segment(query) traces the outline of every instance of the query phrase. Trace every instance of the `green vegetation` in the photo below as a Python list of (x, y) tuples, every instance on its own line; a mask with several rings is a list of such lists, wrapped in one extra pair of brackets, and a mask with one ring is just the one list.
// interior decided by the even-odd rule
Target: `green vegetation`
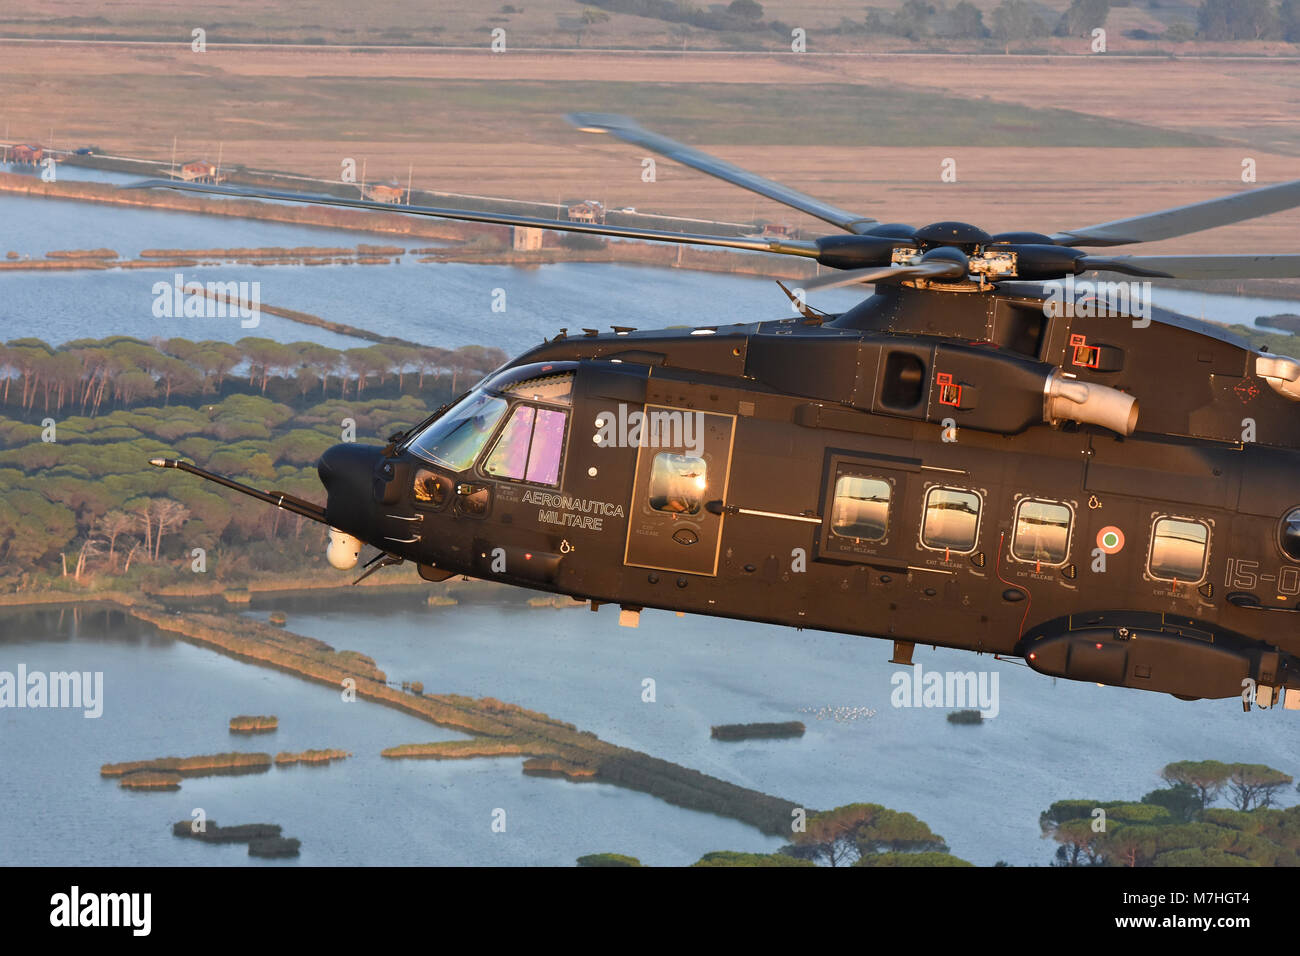
[(148, 467), (150, 457), (179, 457), (257, 486), (319, 500), (321, 490), (313, 465), (321, 452), (354, 428), (356, 441), (376, 441), (416, 423), (506, 357), (500, 350), (478, 347), (450, 350), (383, 345), (339, 351), (308, 342), (288, 345), (251, 337), (234, 344), (171, 339), (153, 344), (119, 337), (70, 342), (55, 349), (32, 337), (0, 345), (0, 592), (52, 588), (71, 590), (175, 584), (180, 570), (199, 583), (201, 570), (214, 581), (234, 584), (271, 569), (323, 567), (324, 529), (275, 509), (237, 507), (230, 497), (176, 471)]
[(579, 857), (576, 862), (578, 867), (642, 867), (641, 861), (634, 857), (611, 853), (600, 853)]
[(172, 831), (174, 836), (190, 838), (211, 843), (247, 842), (253, 839), (269, 839), (279, 837), (282, 829), (279, 825), (265, 824), (250, 824), (222, 827), (215, 821), (208, 820), (200, 825), (192, 820), (183, 820), (173, 824)]
[(758, 738), (777, 738), (800, 737), (804, 735), (806, 729), (803, 723), (796, 721), (776, 723), (759, 723), (716, 725), (711, 728), (711, 736), (716, 740), (733, 741)]
[(1300, 333), (1300, 315), (1286, 313), (1264, 317), (1259, 317), (1255, 320), (1257, 325), (1270, 327), (1284, 330), (1290, 333)]
[(310, 749), (302, 752), (281, 752), (276, 755), (275, 761), (276, 767), (296, 764), (325, 765), (335, 761), (350, 757), (351, 753), (337, 749)]
[(278, 727), (278, 718), (274, 716), (263, 716), (242, 715), (231, 718), (229, 725), (229, 730), (234, 733), (259, 733), (275, 731)]
[[(1183, 761), (1167, 765), (1160, 774), (1169, 786), (1148, 793), (1140, 802), (1081, 800), (1058, 801), (1040, 816), (1040, 827), (1058, 843), (1053, 866), (1300, 866), (1300, 806), (1283, 809), (1271, 808), (1279, 790), (1293, 782), (1291, 776), (1263, 765), (1209, 761)], [(1211, 806), (1225, 793), (1232, 809)]]
[(250, 840), (248, 844), (248, 855), (267, 858), (297, 857), (300, 851), (301, 841), (295, 838), (274, 837)]
[(123, 788), (128, 789), (162, 791), (179, 790), (182, 778), (180, 773), (150, 770), (143, 770), (123, 775), (119, 781), (119, 785)]
[[(863, 20), (843, 19), (837, 31), (841, 34), (888, 35), (934, 45), (933, 41), (946, 39), (979, 40), (990, 38), (1005, 44), (1050, 36), (1090, 38), (1094, 29), (1105, 27), (1112, 7), (1129, 5), (1111, 0), (1072, 0), (1062, 15), (1025, 0), (1002, 0), (991, 10), (990, 25), (986, 25), (982, 11), (967, 0), (948, 7), (940, 0), (906, 0), (892, 8), (869, 7)], [(1163, 34), (1142, 30), (1129, 31), (1130, 36), (1139, 40), (1166, 39), (1179, 43), (1195, 39), (1203, 41), (1278, 41), (1300, 42), (1300, 0), (1203, 0), (1196, 9), (1196, 25), (1180, 20), (1170, 23)]]
[(693, 866), (708, 867), (734, 866), (757, 867), (790, 866), (971, 866), (968, 862), (951, 855), (943, 839), (912, 814), (894, 811), (877, 804), (857, 803), (822, 812), (809, 812), (800, 830), (796, 822), (792, 843), (771, 854), (719, 851), (706, 854)]
[(1223, 763), (1216, 761), (1184, 761), (1168, 764), (1161, 773), (1162, 778), (1172, 786), (1184, 785), (1192, 788), (1198, 797), (1201, 811), (1208, 808), (1227, 791), (1229, 803), (1237, 810), (1244, 812), (1254, 809), (1265, 809), (1271, 806), (1279, 790), (1293, 782), (1290, 776), (1261, 764)]
[(809, 814), (803, 832), (796, 832), (792, 843), (782, 848), (781, 853), (833, 867), (848, 865), (869, 866), (883, 854), (912, 854), (931, 853), (948, 856), (948, 848), (942, 838), (931, 831), (929, 827), (910, 813), (894, 811), (877, 804), (858, 803), (844, 806), (828, 811)]
[(1284, 0), (1276, 6), (1269, 0), (1204, 0), (1198, 9), (1197, 15), (1198, 37), (1214, 41), (1251, 40), (1279, 40), (1300, 41), (1300, 11), (1295, 0)]
[(784, 36), (788, 35), (789, 27), (779, 21), (763, 22), (764, 7), (755, 0), (734, 0), (723, 9), (705, 8), (675, 0), (584, 0), (593, 6), (609, 11), (675, 23), (706, 30), (748, 32), (772, 30)]
[(762, 854), (727, 851), (716, 851), (705, 854), (693, 867), (815, 867), (817, 864), (810, 860), (797, 858), (783, 853)]
[(863, 855), (854, 865), (861, 867), (971, 867), (971, 863), (945, 852), (930, 851), (916, 852), (890, 852)]
[(281, 836), (281, 826), (269, 824), (249, 824), (221, 827), (214, 821), (205, 821), (198, 830), (194, 821), (186, 820), (173, 823), (172, 832), (174, 836), (194, 839), (212, 844), (247, 843), (249, 856), (277, 858), (299, 856), (301, 840)]
[[(1034, 108), (970, 96), (894, 86), (830, 85), (818, 89), (816, 111), (807, 110), (807, 89), (784, 84), (606, 83), (560, 80), (550, 82), (504, 81), (488, 85), (461, 80), (406, 80), (398, 78), (369, 81), (319, 79), (312, 86), (320, 92), (302, 106), (311, 112), (320, 109), (320, 96), (402, 103), (405, 109), (446, 116), (493, 115), (501, 122), (530, 123), (537, 114), (552, 111), (556, 102), (582, 103), (587, 110), (631, 114), (649, 128), (667, 129), (684, 142), (704, 141), (714, 145), (789, 145), (788, 116), (800, 116), (800, 142), (812, 146), (947, 146), (957, 141), (969, 146), (1022, 146), (1026, 142), (1050, 142), (1058, 147), (1092, 146), (1101, 141), (1115, 147), (1222, 145), (1215, 137), (1158, 129), (1147, 124), (1102, 118), (1056, 107)], [(369, 122), (364, 116), (348, 117), (344, 142), (356, 138), (352, 130)], [(332, 126), (342, 123), (337, 115), (317, 120)], [(918, 126), (911, 117), (926, 115), (928, 123)]]
[(100, 772), (103, 777), (127, 777), (139, 774), (171, 774), (183, 777), (196, 777), (237, 773), (254, 773), (268, 770), (272, 764), (271, 755), (266, 753), (227, 752), (217, 754), (193, 756), (184, 758), (168, 757), (146, 760), (102, 765)]

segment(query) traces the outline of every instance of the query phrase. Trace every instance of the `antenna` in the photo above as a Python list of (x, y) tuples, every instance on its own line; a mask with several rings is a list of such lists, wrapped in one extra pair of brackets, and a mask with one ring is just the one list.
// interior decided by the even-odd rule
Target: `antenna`
[(220, 183), (220, 173), (222, 157), (222, 153), (224, 145), (222, 141), (219, 145), (217, 161), (214, 176), (214, 183)]
[(413, 163), (408, 165), (408, 183), (406, 193), (406, 204), (411, 205), (411, 187), (413, 171)]
[(359, 186), (359, 190), (362, 197), (366, 198), (367, 193), (366, 188), (366, 164), (367, 160), (363, 156), (363, 165), (362, 174)]
[(171, 160), (171, 169), (169, 175), (173, 178), (175, 178), (175, 167), (177, 143), (177, 138), (174, 134), (173, 140)]

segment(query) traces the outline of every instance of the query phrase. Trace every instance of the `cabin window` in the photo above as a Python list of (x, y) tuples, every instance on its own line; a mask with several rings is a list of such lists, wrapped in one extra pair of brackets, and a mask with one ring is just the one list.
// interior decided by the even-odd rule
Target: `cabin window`
[(1293, 560), (1300, 561), (1300, 508), (1294, 508), (1282, 520), (1280, 531), (1280, 545), (1285, 555)]
[(560, 410), (540, 408), (528, 405), (517, 405), (509, 417), (495, 445), (483, 464), (483, 472), (493, 477), (542, 485), (555, 486), (558, 482), (565, 433), (566, 413)]
[(469, 468), (492, 434), (507, 408), (507, 402), (501, 398), (478, 392), (467, 396), (432, 423), (406, 446), (410, 451), (431, 462), (458, 472)]
[(1073, 510), (1062, 502), (1029, 498), (1021, 500), (1017, 507), (1011, 546), (1011, 555), (1019, 561), (1051, 566), (1064, 564), (1068, 556), (1072, 526)]
[(981, 497), (975, 492), (949, 487), (931, 487), (926, 496), (921, 538), (923, 545), (928, 548), (963, 554), (969, 553), (976, 548), (982, 501)]
[(659, 453), (654, 458), (651, 469), (648, 500), (654, 510), (674, 514), (697, 515), (701, 511), (704, 495), (707, 489), (707, 464), (703, 458), (667, 453)]
[(1156, 520), (1153, 526), (1151, 547), (1148, 569), (1151, 577), (1161, 580), (1196, 583), (1204, 577), (1208, 551), (1210, 528), (1204, 522), (1172, 517), (1161, 517)]
[(889, 482), (879, 478), (850, 475), (842, 475), (836, 481), (832, 513), (831, 532), (838, 536), (864, 541), (883, 541), (887, 535), (892, 488)]

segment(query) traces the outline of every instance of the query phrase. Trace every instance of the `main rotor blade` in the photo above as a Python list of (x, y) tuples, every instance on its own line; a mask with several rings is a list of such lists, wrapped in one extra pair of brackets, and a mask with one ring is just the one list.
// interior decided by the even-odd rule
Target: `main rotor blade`
[(1113, 272), (1146, 277), (1193, 279), (1272, 278), (1300, 278), (1300, 255), (1288, 254), (1284, 255), (1223, 255), (1083, 257), (1078, 263), (1083, 271)]
[(821, 254), (816, 244), (807, 240), (776, 239), (716, 236), (660, 230), (610, 226), (505, 214), (485, 213), (459, 209), (393, 204), (357, 199), (279, 191), (252, 187), (236, 187), (177, 182), (170, 180), (151, 180), (118, 188), (129, 189), (160, 188), (245, 198), (347, 207), (461, 221), (545, 229), (632, 239), (722, 247), (812, 258)]
[(1300, 206), (1300, 179), (1142, 215), (1053, 234), (1051, 238), (1057, 245), (1076, 246), (1110, 246), (1166, 239), (1266, 215)]
[(800, 283), (806, 293), (862, 283), (885, 282), (922, 278), (942, 278), (965, 279), (969, 268), (958, 262), (940, 259), (911, 265), (895, 265), (879, 268), (852, 270), (811, 279)]
[(633, 120), (620, 114), (584, 113), (569, 114), (565, 119), (584, 132), (610, 133), (627, 142), (644, 147), (704, 173), (714, 176), (854, 233), (861, 233), (879, 221), (873, 218), (861, 216), (820, 201), (803, 193), (664, 136), (645, 129)]

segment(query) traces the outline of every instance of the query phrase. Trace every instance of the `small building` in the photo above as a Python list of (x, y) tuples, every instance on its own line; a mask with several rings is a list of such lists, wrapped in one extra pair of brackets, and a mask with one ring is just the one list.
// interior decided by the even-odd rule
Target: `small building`
[(516, 251), (536, 251), (541, 249), (543, 244), (543, 230), (539, 228), (516, 226), (512, 228), (512, 248)]
[(364, 184), (362, 188), (363, 197), (370, 201), (391, 204), (399, 204), (403, 202), (405, 197), (405, 189), (399, 185), (391, 184)]
[(605, 215), (603, 204), (592, 199), (568, 205), (567, 216), (570, 221), (582, 223), (603, 224)]
[(176, 177), (186, 182), (191, 182), (215, 184), (219, 181), (218, 169), (214, 164), (204, 161), (194, 161), (182, 165)]
[(42, 146), (33, 144), (20, 144), (13, 147), (10, 151), (10, 161), (15, 164), (24, 165), (40, 165), (45, 155), (45, 151)]
[(798, 228), (792, 225), (783, 223), (765, 223), (762, 228), (761, 236), (765, 238), (781, 238), (790, 239), (797, 238), (798, 234)]

